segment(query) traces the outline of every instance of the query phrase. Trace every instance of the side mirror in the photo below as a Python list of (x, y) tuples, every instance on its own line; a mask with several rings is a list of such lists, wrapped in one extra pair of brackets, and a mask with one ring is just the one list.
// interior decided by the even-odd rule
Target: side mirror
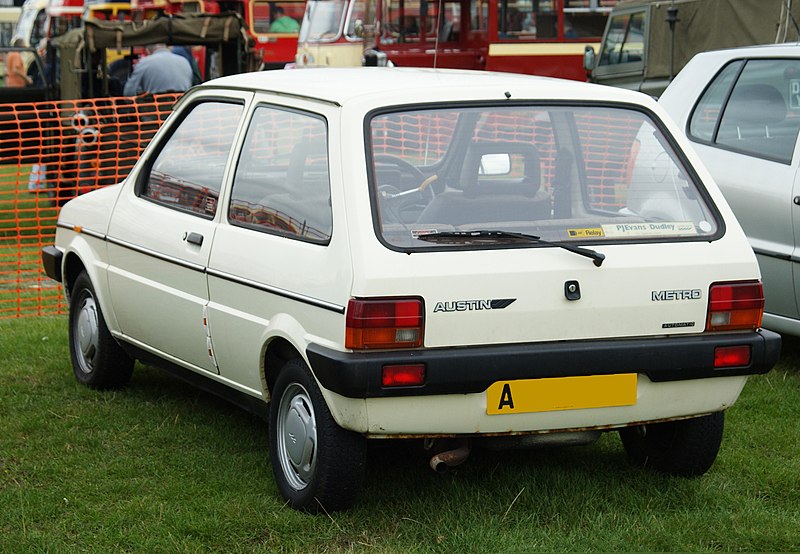
[(596, 55), (593, 47), (588, 45), (585, 48), (583, 56), (583, 66), (587, 74), (591, 74), (595, 66), (596, 60)]

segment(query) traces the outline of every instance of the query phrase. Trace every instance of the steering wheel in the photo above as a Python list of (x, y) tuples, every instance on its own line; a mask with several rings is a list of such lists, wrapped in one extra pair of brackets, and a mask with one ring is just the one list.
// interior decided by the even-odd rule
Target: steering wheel
[[(402, 158), (391, 154), (376, 154), (374, 158), (375, 165), (382, 164), (387, 164), (396, 166), (400, 170), (401, 174), (406, 173), (417, 179), (421, 183), (415, 188), (407, 189), (403, 191), (407, 193), (416, 192), (424, 193), (428, 189), (429, 185), (439, 178), (436, 174), (426, 177), (424, 173), (419, 168)], [(429, 194), (433, 197), (432, 189)]]
[(413, 223), (424, 208), (433, 200), (434, 192), (430, 184), (439, 178), (435, 174), (427, 177), (416, 167), (402, 158), (388, 154), (375, 154), (374, 159), (376, 164), (386, 164), (396, 166), (402, 174), (407, 174), (421, 182), (418, 186), (402, 191), (394, 185), (386, 184), (378, 186), (378, 191), (381, 204), (385, 205), (388, 211), (400, 221), (406, 223)]
[(404, 172), (412, 175), (418, 177), (420, 181), (424, 179), (423, 173), (415, 166), (401, 157), (390, 154), (380, 153), (382, 154), (375, 154), (373, 159), (376, 165), (381, 164), (387, 164), (396, 166), (400, 169), (401, 173)]

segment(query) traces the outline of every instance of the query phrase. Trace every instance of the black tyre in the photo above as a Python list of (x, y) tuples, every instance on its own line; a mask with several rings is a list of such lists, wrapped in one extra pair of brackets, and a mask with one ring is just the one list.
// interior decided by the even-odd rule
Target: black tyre
[(713, 464), (719, 451), (722, 439), (724, 426), (724, 412), (718, 412), (705, 416), (683, 420), (645, 425), (629, 428), (621, 429), (619, 433), (628, 456), (635, 464), (672, 475), (688, 477), (700, 476), (706, 472)]
[(129, 382), (135, 361), (129, 357), (111, 335), (106, 325), (92, 283), (84, 270), (76, 280), (70, 294), (69, 329), (69, 346), (74, 373), (78, 381), (94, 389), (103, 390), (122, 388)]
[(302, 359), (293, 359), (286, 363), (276, 381), (270, 405), (270, 423), (269, 432), (271, 464), (279, 491), (291, 507), (313, 513), (346, 509), (352, 506), (362, 486), (365, 471), (366, 441), (361, 435), (343, 429), (336, 424), (309, 369)]

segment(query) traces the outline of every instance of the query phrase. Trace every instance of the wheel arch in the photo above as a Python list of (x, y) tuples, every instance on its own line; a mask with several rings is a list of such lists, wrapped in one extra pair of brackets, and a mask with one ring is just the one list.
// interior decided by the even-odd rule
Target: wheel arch
[(63, 265), (63, 280), (67, 296), (71, 295), (76, 279), (81, 272), (86, 270), (86, 267), (82, 260), (77, 253), (71, 251), (66, 254)]
[(110, 295), (107, 278), (98, 270), (98, 266), (89, 261), (94, 259), (92, 247), (85, 243), (74, 241), (65, 253), (62, 267), (64, 288), (68, 302), (71, 297), (75, 282), (82, 271), (86, 272), (91, 281), (107, 326), (112, 333), (118, 332), (120, 328), (115, 315), (111, 308)]
[(332, 416), (340, 427), (363, 434), (367, 430), (366, 400), (358, 398), (347, 398), (322, 387), (307, 356), (306, 349), (308, 341), (298, 344), (292, 337), (309, 337), (297, 320), (279, 315), (272, 319), (266, 333), (261, 359), (262, 366), (260, 374), (264, 399), (270, 400), (278, 376), (286, 363), (295, 358), (301, 359), (310, 370)]
[(261, 374), (262, 380), (262, 385), (265, 395), (271, 396), (275, 383), (280, 372), (284, 365), (290, 360), (294, 358), (303, 357), (301, 353), (288, 339), (279, 336), (273, 338), (265, 344), (263, 358), (263, 366)]

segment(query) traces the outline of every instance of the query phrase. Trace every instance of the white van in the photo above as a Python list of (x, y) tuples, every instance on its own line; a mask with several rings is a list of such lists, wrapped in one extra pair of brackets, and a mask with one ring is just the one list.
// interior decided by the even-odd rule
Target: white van
[(269, 417), (271, 461), (278, 487), (291, 506), (310, 511), (340, 509), (353, 504), (363, 479), (367, 439), (420, 438), (432, 445), (431, 466), (438, 469), (463, 462), (472, 444), (584, 443), (617, 429), (633, 462), (672, 474), (700, 475), (712, 466), (722, 439), (723, 412), (735, 403), (749, 374), (769, 372), (779, 356), (780, 336), (760, 328), (764, 299), (755, 257), (723, 197), (680, 133), (653, 100), (634, 91), (520, 75), (398, 68), (358, 68), (250, 73), (219, 79), (189, 91), (123, 183), (74, 198), (61, 210), (55, 244), (42, 251), (47, 274), (63, 283), (70, 302), (69, 334), (74, 372), (79, 381), (97, 389), (119, 388), (129, 382), (135, 359), (153, 363)]

